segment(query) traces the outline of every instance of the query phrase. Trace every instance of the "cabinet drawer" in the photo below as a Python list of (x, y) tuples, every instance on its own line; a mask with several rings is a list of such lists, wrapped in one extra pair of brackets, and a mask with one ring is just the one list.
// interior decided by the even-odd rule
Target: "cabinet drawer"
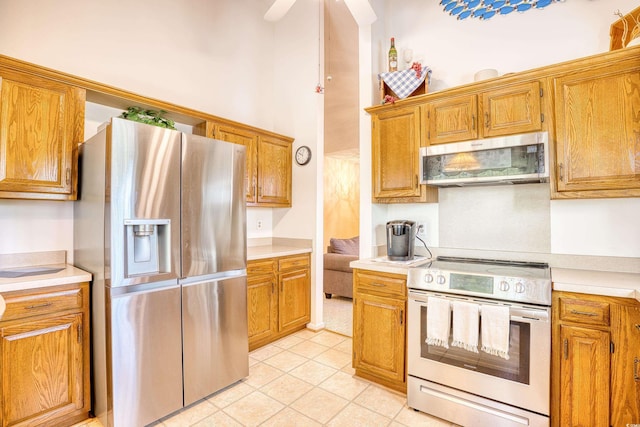
[(76, 288), (56, 290), (52, 291), (51, 288), (45, 292), (22, 291), (3, 294), (6, 304), (6, 309), (1, 321), (12, 320), (73, 309), (82, 309), (84, 288)]
[(305, 267), (309, 267), (310, 264), (309, 255), (306, 254), (302, 255), (289, 257), (278, 259), (278, 266), (280, 271), (287, 270), (287, 269)]
[(265, 259), (261, 260), (249, 261), (247, 264), (247, 274), (249, 275), (268, 274), (273, 273), (276, 269), (276, 264), (274, 259)]
[(387, 295), (406, 296), (406, 278), (402, 276), (382, 275), (385, 273), (373, 272), (356, 271), (356, 285), (358, 291), (366, 292), (370, 292)]
[(610, 326), (610, 304), (607, 302), (582, 299), (568, 298), (560, 298), (560, 320), (595, 325)]

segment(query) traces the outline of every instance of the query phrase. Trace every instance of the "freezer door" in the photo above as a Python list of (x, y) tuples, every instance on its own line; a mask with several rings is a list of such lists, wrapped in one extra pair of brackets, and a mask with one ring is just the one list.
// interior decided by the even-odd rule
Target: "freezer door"
[[(109, 211), (106, 232), (110, 240), (110, 286), (115, 287), (177, 279), (180, 272), (180, 170), (181, 136), (180, 132), (117, 118), (113, 118), (108, 129), (110, 133), (107, 146), (107, 172), (109, 181), (105, 196)], [(140, 227), (148, 227), (149, 234), (138, 239)], [(148, 248), (140, 251), (139, 246)]]
[(192, 135), (183, 134), (182, 155), (182, 278), (200, 276), (246, 268), (246, 232), (244, 178), (245, 158), (245, 146)]
[(241, 276), (212, 280), (199, 281), (182, 285), (183, 299), (183, 320), (184, 396), (185, 406), (205, 397), (243, 378), (248, 376), (248, 342), (246, 300), (247, 294), (246, 277), (242, 271)]
[(109, 359), (111, 363), (111, 387), (112, 405), (109, 425), (116, 427), (137, 427), (149, 424), (183, 407), (182, 384), (181, 317), (180, 288), (176, 285), (144, 291), (111, 295), (111, 322), (109, 334), (111, 345), (111, 353)]

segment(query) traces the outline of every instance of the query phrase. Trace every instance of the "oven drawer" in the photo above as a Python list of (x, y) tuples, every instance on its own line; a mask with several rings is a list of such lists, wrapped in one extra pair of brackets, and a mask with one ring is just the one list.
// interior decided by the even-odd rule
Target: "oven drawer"
[(607, 302), (584, 299), (562, 297), (559, 299), (560, 307), (559, 305), (560, 320), (592, 325), (610, 326), (610, 304)]
[(376, 294), (380, 294), (386, 296), (392, 296), (405, 297), (407, 292), (406, 278), (404, 276), (385, 273), (375, 271), (361, 270), (355, 270), (354, 273), (356, 275), (354, 283), (357, 291)]

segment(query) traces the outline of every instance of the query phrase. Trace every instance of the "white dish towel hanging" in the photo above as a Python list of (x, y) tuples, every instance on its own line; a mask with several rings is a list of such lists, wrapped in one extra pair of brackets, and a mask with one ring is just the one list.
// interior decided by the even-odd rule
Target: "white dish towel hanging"
[(468, 351), (478, 353), (479, 319), (479, 305), (461, 301), (453, 301), (453, 340), (451, 345), (462, 348)]
[(482, 319), (481, 333), (482, 341), (482, 345), (481, 350), (490, 354), (498, 356), (508, 360), (510, 319), (509, 307), (496, 305), (481, 305)]
[(430, 296), (427, 299), (427, 337), (425, 341), (428, 345), (435, 345), (449, 349), (449, 337), (451, 313), (450, 304), (448, 300), (441, 298)]

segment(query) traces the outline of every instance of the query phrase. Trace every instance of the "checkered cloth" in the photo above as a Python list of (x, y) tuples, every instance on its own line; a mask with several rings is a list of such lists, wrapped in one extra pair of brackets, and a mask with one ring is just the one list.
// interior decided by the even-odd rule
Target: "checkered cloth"
[(420, 79), (416, 77), (416, 72), (414, 69), (410, 69), (392, 72), (388, 72), (380, 73), (378, 77), (383, 80), (390, 89), (401, 99), (408, 97), (412, 93), (421, 85), (427, 77), (429, 82), (432, 70), (428, 67), (424, 66), (421, 71)]

